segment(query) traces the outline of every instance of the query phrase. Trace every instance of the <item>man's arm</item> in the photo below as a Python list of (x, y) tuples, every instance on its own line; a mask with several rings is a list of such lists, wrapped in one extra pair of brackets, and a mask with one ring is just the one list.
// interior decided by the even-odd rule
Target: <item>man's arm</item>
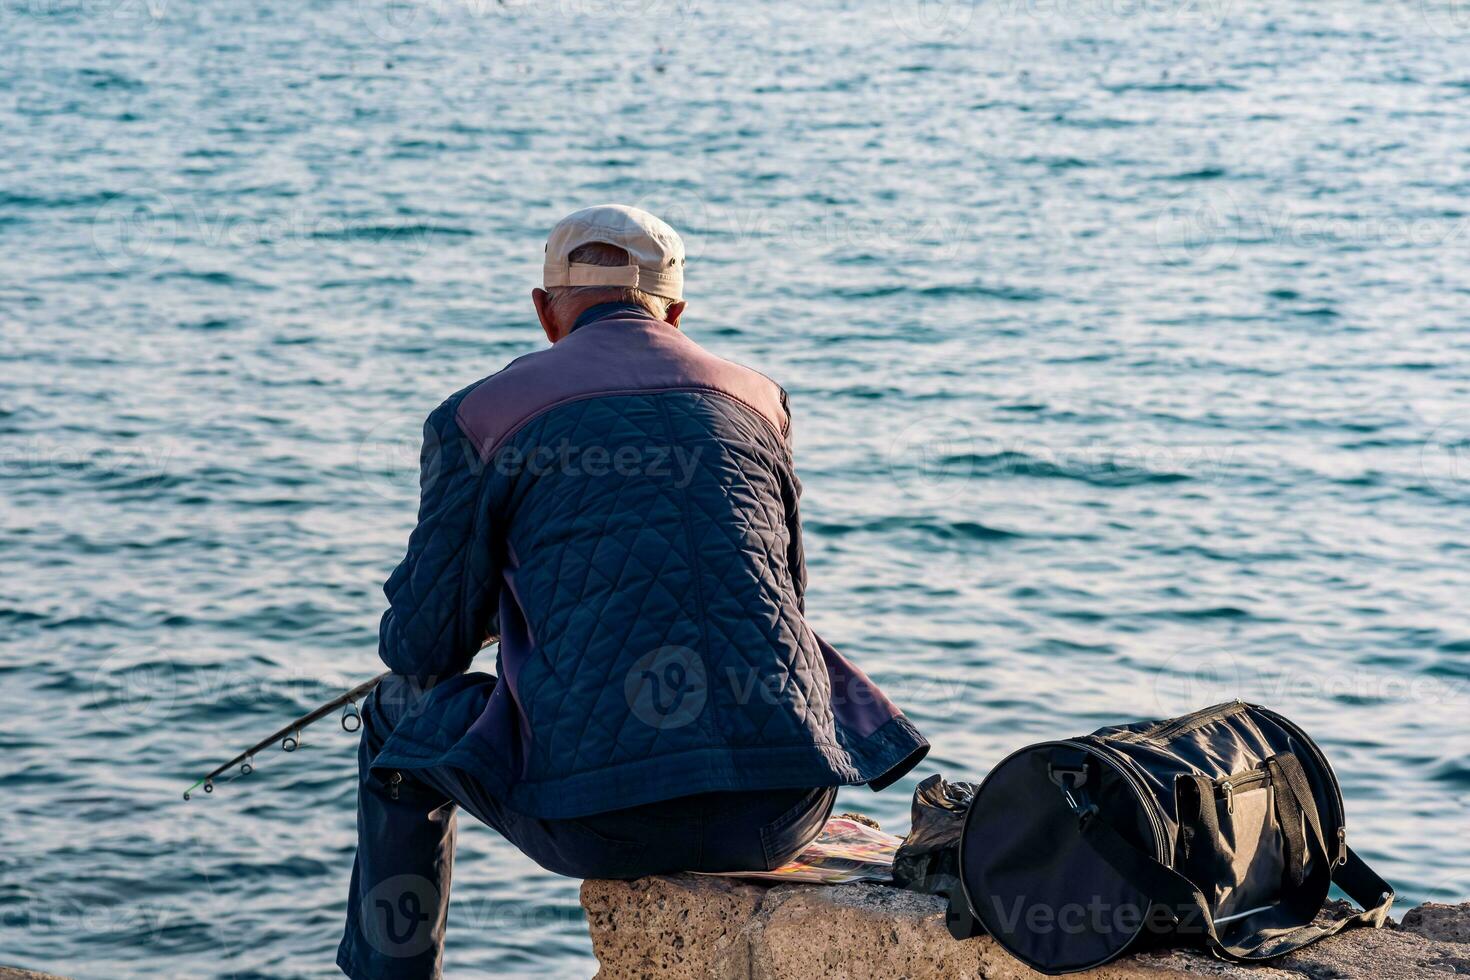
[(464, 671), (487, 638), (496, 632), (500, 578), (494, 563), (491, 534), (481, 478), (487, 471), (457, 425), (455, 412), (463, 393), (441, 404), (426, 420), (420, 463), (421, 498), (417, 526), (411, 534), (407, 554), (383, 587), (390, 605), (380, 623), (380, 657), (389, 668), (429, 685)]

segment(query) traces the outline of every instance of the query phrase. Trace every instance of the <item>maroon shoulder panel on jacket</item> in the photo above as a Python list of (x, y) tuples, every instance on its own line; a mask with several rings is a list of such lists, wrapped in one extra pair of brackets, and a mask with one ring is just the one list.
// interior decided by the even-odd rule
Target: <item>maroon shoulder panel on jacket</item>
[(608, 395), (686, 390), (715, 392), (737, 401), (765, 419), (784, 438), (789, 428), (781, 388), (764, 375), (705, 351), (674, 326), (650, 317), (615, 317), (590, 322), (548, 349), (523, 356), (481, 383), (460, 402), (456, 418), (461, 429), (473, 441), (482, 460), (488, 460), (503, 443), (527, 422), (557, 405), (586, 398)]

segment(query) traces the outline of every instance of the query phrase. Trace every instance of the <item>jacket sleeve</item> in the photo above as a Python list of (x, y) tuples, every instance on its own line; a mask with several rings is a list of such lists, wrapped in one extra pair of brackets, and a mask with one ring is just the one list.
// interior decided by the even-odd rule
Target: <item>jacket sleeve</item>
[(500, 577), (493, 558), (494, 550), (483, 479), (489, 472), (459, 428), (454, 415), (463, 392), (438, 407), (426, 421), (420, 461), (420, 503), (417, 525), (410, 537), (407, 554), (383, 586), (389, 605), (380, 623), (380, 657), (391, 670), (414, 678), (426, 687), (464, 671), (486, 640), (496, 634)]

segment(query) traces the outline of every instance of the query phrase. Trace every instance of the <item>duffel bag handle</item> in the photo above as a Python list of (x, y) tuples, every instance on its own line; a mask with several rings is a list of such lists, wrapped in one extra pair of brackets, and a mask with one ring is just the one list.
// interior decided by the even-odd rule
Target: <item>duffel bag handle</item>
[[(1079, 813), (1080, 836), (1099, 856), (1152, 901), (1169, 909), (1183, 934), (1193, 927), (1203, 933), (1211, 950), (1223, 958), (1244, 962), (1264, 960), (1288, 953), (1355, 925), (1382, 925), (1394, 900), (1394, 890), (1348, 847), (1344, 863), (1334, 868), (1323, 838), (1315, 802), (1298, 760), (1289, 752), (1268, 759), (1275, 785), (1280, 784), (1279, 803), (1289, 860), (1300, 864), (1289, 883), (1299, 895), (1311, 882), (1299, 870), (1310, 847), (1318, 869), (1310, 878), (1326, 872), (1364, 911), (1321, 927), (1309, 922), (1296, 929), (1269, 937), (1252, 946), (1223, 943), (1219, 935), (1204, 894), (1186, 877), (1130, 844), (1093, 807)], [(1198, 927), (1185, 924), (1190, 919), (1199, 921)], [(1314, 919), (1316, 909), (1306, 911)]]

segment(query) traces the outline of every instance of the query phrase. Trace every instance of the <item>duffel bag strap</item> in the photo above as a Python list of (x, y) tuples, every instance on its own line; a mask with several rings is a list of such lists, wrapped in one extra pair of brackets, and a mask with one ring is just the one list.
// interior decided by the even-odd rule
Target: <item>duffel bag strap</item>
[(1285, 855), (1292, 885), (1299, 886), (1303, 883), (1307, 867), (1308, 841), (1304, 834), (1310, 833), (1322, 860), (1331, 861), (1323, 834), (1314, 796), (1298, 759), (1291, 753), (1282, 753), (1266, 759), (1265, 764), (1275, 790), (1275, 802), (1279, 824), (1285, 843)]
[[(1346, 862), (1332, 870), (1332, 878), (1364, 911), (1324, 926), (1310, 924), (1265, 938), (1251, 946), (1224, 943), (1218, 934), (1205, 895), (1186, 877), (1130, 844), (1100, 815), (1095, 805), (1080, 812), (1079, 827), (1083, 840), (1116, 871), (1175, 918), (1178, 935), (1203, 935), (1212, 951), (1223, 958), (1245, 962), (1267, 959), (1288, 953), (1355, 925), (1381, 926), (1393, 901), (1393, 890), (1349, 848)], [(1315, 862), (1314, 879), (1331, 865), (1314, 800), (1299, 761), (1288, 752), (1268, 760), (1275, 784), (1282, 788), (1277, 798), (1289, 861), (1295, 870), (1286, 883), (1299, 895), (1307, 884), (1304, 858), (1310, 848)], [(1316, 910), (1304, 910), (1304, 914), (1314, 915)]]
[(1079, 829), (1083, 840), (1110, 866), (1155, 904), (1165, 907), (1178, 922), (1180, 933), (1204, 930), (1208, 937), (1218, 943), (1207, 902), (1203, 894), (1185, 877), (1128, 842), (1101, 815), (1094, 805), (1079, 814)]
[(1339, 862), (1329, 852), (1311, 789), (1298, 759), (1291, 753), (1283, 753), (1266, 760), (1276, 786), (1284, 783), (1287, 792), (1278, 796), (1279, 821), (1287, 840), (1288, 859), (1292, 861), (1294, 880), (1299, 882), (1305, 871), (1299, 857), (1306, 852), (1302, 835), (1303, 826), (1318, 846), (1319, 856), (1331, 866), (1331, 879), (1362, 911), (1323, 927), (1309, 926), (1304, 928), (1320, 932), (1310, 942), (1354, 925), (1380, 927), (1385, 921), (1395, 898), (1393, 888), (1349, 848), (1343, 848), (1343, 859)]
[(1350, 847), (1345, 847), (1345, 860), (1333, 870), (1333, 880), (1351, 900), (1360, 906), (1364, 911), (1334, 923), (1328, 934), (1337, 932), (1349, 926), (1364, 925), (1376, 928), (1383, 926), (1395, 899), (1394, 889), (1379, 875)]

